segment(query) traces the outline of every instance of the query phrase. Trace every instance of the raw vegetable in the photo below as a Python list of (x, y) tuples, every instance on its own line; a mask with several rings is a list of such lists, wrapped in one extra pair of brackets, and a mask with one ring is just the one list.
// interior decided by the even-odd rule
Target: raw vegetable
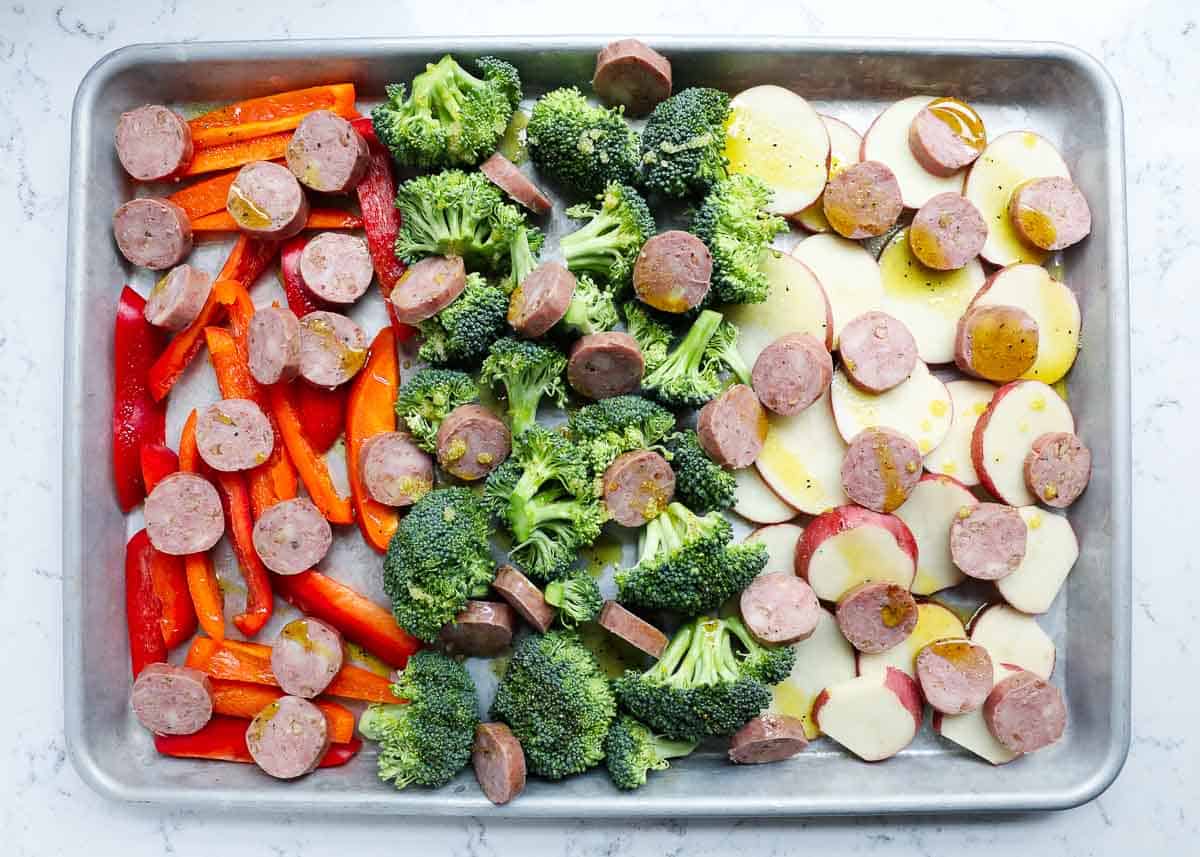
[(625, 121), (622, 109), (591, 106), (577, 88), (566, 87), (552, 91), (538, 100), (532, 110), (526, 133), (531, 159), (538, 169), (580, 196), (599, 193), (609, 182), (616, 181), (631, 185), (636, 181), (640, 154), (639, 136)]
[[(200, 626), (213, 640), (221, 641), (225, 635), (223, 605), (223, 596), (211, 558), (208, 552), (184, 556), (185, 572), (188, 590)], [(204, 465), (199, 457), (195, 433), (197, 414), (193, 409), (189, 414), (182, 429), (179, 447), (179, 471), (203, 475)]]
[(655, 734), (648, 727), (627, 715), (621, 715), (612, 725), (605, 740), (604, 749), (607, 768), (614, 785), (623, 790), (634, 790), (645, 784), (648, 772), (652, 770), (666, 770), (669, 766), (669, 759), (689, 755), (698, 745), (698, 741), (692, 740), (687, 741), (671, 740)]
[(602, 400), (585, 406), (571, 414), (568, 425), (572, 439), (585, 449), (590, 464), (595, 474), (601, 474), (619, 455), (632, 450), (652, 448), (675, 426), (675, 415), (654, 402), (636, 395), (621, 395)]
[(544, 397), (559, 407), (565, 406), (566, 392), (563, 377), (567, 362), (566, 357), (554, 348), (524, 340), (504, 338), (494, 343), (480, 370), (480, 382), (503, 387), (513, 436), (517, 436), (535, 424), (538, 407)]
[(169, 195), (168, 199), (183, 208), (192, 221), (209, 214), (224, 211), (229, 190), (238, 173), (237, 168), (199, 180)]
[(441, 423), (449, 413), (459, 406), (477, 401), (479, 397), (479, 390), (474, 380), (467, 373), (448, 369), (424, 368), (417, 371), (400, 389), (395, 398), (395, 414), (419, 446), (426, 451), (431, 453), (436, 451), (436, 436)]
[(289, 385), (276, 384), (269, 388), (267, 396), (271, 412), (279, 429), (280, 436), (276, 442), (284, 444), (312, 501), (329, 521), (336, 524), (350, 524), (354, 522), (354, 513), (349, 499), (341, 496), (333, 482), (325, 459), (316, 452), (305, 436)]
[(136, 678), (147, 664), (167, 661), (167, 651), (161, 628), (161, 608), (155, 590), (152, 570), (153, 556), (157, 552), (150, 543), (147, 532), (142, 528), (131, 538), (126, 547), (125, 566), (125, 609), (130, 648), (132, 674)]
[(385, 298), (389, 297), (392, 289), (403, 275), (406, 267), (395, 255), (394, 249), (401, 222), (400, 214), (395, 204), (396, 185), (391, 166), (391, 159), (375, 134), (374, 127), (369, 116), (353, 120), (352, 125), (367, 141), (371, 157), (367, 173), (356, 189), (367, 240), (381, 291)]
[(274, 602), (269, 575), (254, 546), (252, 537), (254, 522), (250, 491), (246, 476), (240, 472), (213, 472), (213, 478), (221, 497), (226, 525), (226, 532), (233, 546), (246, 586), (246, 600), (244, 612), (234, 617), (234, 624), (243, 635), (253, 638), (269, 621), (273, 612)]
[(127, 285), (122, 291), (117, 308), (114, 336), (113, 473), (118, 502), (122, 510), (127, 512), (141, 502), (147, 492), (141, 470), (140, 449), (147, 444), (163, 445), (165, 434), (165, 407), (157, 403), (161, 396), (154, 394), (150, 373), (163, 345), (163, 335), (144, 319), (145, 300)]
[(701, 514), (728, 509), (734, 505), (737, 482), (735, 475), (714, 462), (701, 447), (696, 433), (692, 428), (670, 434), (662, 440), (676, 478), (676, 495), (692, 510)]
[(400, 519), (396, 509), (379, 503), (370, 496), (363, 483), (359, 462), (363, 445), (374, 435), (396, 430), (396, 417), (393, 408), (399, 377), (394, 331), (386, 326), (375, 336), (366, 364), (349, 386), (349, 396), (345, 424), (347, 473), (354, 514), (365, 542), (378, 551), (385, 552)]
[(641, 182), (647, 189), (668, 197), (681, 198), (705, 192), (716, 182), (726, 177), (728, 162), (724, 155), (725, 139), (725, 124), (730, 112), (730, 97), (720, 90), (703, 87), (693, 87), (682, 90), (657, 105), (647, 121), (642, 137), (641, 164)]
[(188, 121), (194, 145), (199, 150), (227, 143), (259, 137), (297, 128), (307, 114), (317, 110), (327, 110), (343, 117), (355, 116), (355, 86), (351, 83), (324, 85), (282, 92), (237, 102), (201, 115)]
[[(224, 761), (252, 764), (253, 759), (248, 750), (245, 737), (250, 721), (246, 719), (224, 716), (215, 716), (200, 731), (189, 735), (156, 735), (154, 739), (157, 752), (166, 756)], [(354, 738), (346, 743), (332, 744), (318, 766), (322, 768), (337, 767), (345, 764), (356, 756), (362, 744), (361, 739)]]
[(283, 159), (294, 132), (290, 130), (282, 132), (214, 146), (197, 151), (192, 161), (183, 174), (189, 176), (241, 167), (250, 162)]
[(594, 621), (602, 610), (603, 600), (596, 579), (586, 570), (580, 569), (573, 572), (568, 576), (549, 582), (545, 589), (545, 597), (547, 602), (559, 609), (559, 621), (566, 627), (573, 628), (580, 623)]
[(655, 220), (643, 197), (630, 185), (610, 181), (597, 198), (599, 205), (580, 204), (567, 208), (567, 216), (579, 220), (588, 220), (585, 225), (561, 239), (560, 246), (567, 267), (574, 273), (591, 275), (618, 286), (628, 283), (637, 257), (643, 245), (655, 232)]
[[(285, 695), (281, 689), (253, 683), (219, 679), (210, 679), (214, 714), (251, 720), (265, 707)], [(321, 699), (311, 700), (325, 715), (328, 726), (330, 740), (335, 744), (354, 741), (355, 716), (352, 711), (333, 701)]]
[(780, 217), (766, 213), (765, 209), (771, 199), (771, 191), (762, 181), (749, 175), (736, 175), (715, 184), (693, 219), (691, 231), (705, 243), (713, 257), (712, 293), (721, 303), (761, 303), (766, 299), (771, 284), (761, 266), (762, 258), (775, 235), (787, 230), (786, 222)]
[[(304, 230), (348, 230), (362, 228), (362, 220), (355, 214), (336, 208), (312, 208), (304, 226)], [(193, 232), (199, 234), (229, 232), (238, 232), (238, 227), (232, 216), (226, 211), (220, 211), (192, 218), (191, 223)]]
[(419, 351), (420, 358), (435, 364), (477, 364), (504, 331), (508, 307), (508, 298), (503, 289), (490, 285), (479, 273), (468, 274), (465, 290), (454, 301), (431, 318), (419, 323), (418, 327), (424, 339)]
[(189, 593), (184, 558), (163, 553), (154, 549), (151, 554), (150, 571), (155, 595), (159, 605), (161, 631), (167, 650), (172, 649), (190, 639), (195, 633), (197, 626), (197, 618)]
[(156, 485), (165, 477), (179, 470), (179, 462), (176, 453), (164, 444), (154, 443), (142, 444), (139, 457), (142, 479), (147, 496), (151, 493)]
[[(651, 370), (649, 364), (641, 385), (663, 403), (675, 407), (700, 407), (719, 394), (725, 385), (721, 374), (728, 369), (744, 382), (748, 381), (749, 374), (736, 349), (737, 329), (723, 319), (720, 313), (704, 309), (687, 332), (662, 361)], [(643, 348), (643, 352), (660, 350), (664, 328), (659, 323), (630, 325), (630, 332)], [(631, 311), (627, 306), (627, 319)]]

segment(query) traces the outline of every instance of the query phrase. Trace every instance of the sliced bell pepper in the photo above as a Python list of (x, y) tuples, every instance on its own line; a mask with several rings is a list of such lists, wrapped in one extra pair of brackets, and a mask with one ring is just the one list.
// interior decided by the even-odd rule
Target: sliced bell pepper
[(292, 396), (290, 385), (276, 383), (267, 392), (273, 414), (289, 454), (314, 504), (332, 524), (350, 524), (354, 522), (354, 513), (349, 499), (341, 496), (334, 485), (326, 461), (315, 450), (305, 436)]
[(169, 555), (155, 549), (151, 556), (151, 572), (153, 587), (160, 606), (160, 626), (165, 645), (169, 650), (189, 640), (195, 633), (197, 626), (197, 616), (190, 597), (184, 557)]
[(253, 161), (276, 160), (285, 157), (287, 147), (294, 132), (290, 130), (282, 132), (218, 145), (196, 151), (194, 157), (182, 176), (189, 176), (240, 167)]
[[(348, 230), (361, 228), (362, 220), (358, 216), (340, 209), (332, 208), (316, 208), (311, 210), (303, 229), (310, 230)], [(190, 221), (194, 233), (203, 233), (236, 232), (238, 228), (232, 216), (226, 211), (222, 210), (194, 218)]]
[(304, 89), (287, 91), (237, 102), (199, 116), (189, 121), (193, 142), (198, 150), (226, 143), (258, 137), (296, 128), (307, 114), (317, 110), (327, 110), (344, 117), (355, 115), (355, 87), (352, 83), (323, 85)]
[(135, 534), (127, 544), (125, 560), (125, 601), (127, 625), (130, 647), (132, 673), (135, 679), (148, 664), (167, 661), (167, 650), (161, 626), (162, 609), (155, 590), (153, 569), (154, 554), (158, 553), (150, 543), (146, 530), (142, 529)]
[[(264, 708), (284, 695), (282, 689), (264, 685), (220, 679), (210, 679), (214, 714), (251, 719)], [(356, 721), (354, 713), (338, 703), (322, 699), (313, 699), (312, 701), (325, 715), (328, 726), (330, 739), (334, 743), (343, 743), (353, 740)]]
[(272, 616), (274, 599), (269, 574), (254, 548), (252, 537), (254, 522), (249, 488), (245, 476), (240, 472), (214, 472), (215, 481), (222, 500), (226, 523), (226, 529), (242, 572), (247, 591), (245, 610), (233, 618), (234, 625), (247, 637), (253, 637), (265, 626)]
[(399, 372), (394, 333), (390, 328), (382, 328), (373, 342), (367, 362), (352, 383), (346, 418), (346, 451), (347, 471), (356, 517), (364, 538), (376, 551), (385, 552), (398, 525), (399, 515), (395, 508), (378, 503), (367, 493), (358, 465), (362, 448), (366, 441), (377, 434), (396, 430), (395, 402), (399, 383)]
[(225, 210), (229, 189), (240, 170), (232, 169), (200, 180), (169, 195), (168, 199), (181, 207), (192, 221), (207, 215)]
[(114, 357), (113, 450), (113, 476), (118, 502), (122, 510), (127, 512), (143, 500), (147, 492), (141, 467), (141, 448), (148, 444), (163, 445), (165, 438), (165, 407), (158, 402), (161, 397), (153, 394), (151, 371), (163, 349), (164, 339), (162, 333), (147, 322), (144, 315), (145, 300), (127, 285), (122, 291), (117, 306), (114, 334)]
[[(156, 735), (154, 740), (156, 751), (165, 756), (245, 763), (254, 763), (246, 742), (246, 733), (250, 724), (250, 720), (234, 717), (216, 715), (198, 732), (188, 735)], [(325, 768), (341, 766), (351, 760), (361, 750), (362, 740), (356, 737), (347, 742), (332, 744), (317, 767)]]
[(147, 496), (151, 493), (156, 485), (164, 478), (179, 470), (178, 455), (164, 444), (150, 443), (142, 446), (140, 452), (140, 464), (143, 481)]
[[(223, 596), (211, 558), (208, 551), (184, 556), (184, 565), (188, 591), (200, 626), (209, 636), (218, 641), (223, 640), (225, 635), (223, 605)], [(197, 413), (193, 409), (186, 420), (181, 435), (179, 447), (179, 467), (182, 472), (202, 473), (204, 466), (198, 454), (195, 432)]]
[(331, 309), (328, 304), (310, 292), (303, 282), (300, 272), (300, 260), (304, 249), (310, 239), (308, 235), (300, 234), (284, 242), (280, 250), (280, 278), (288, 306), (299, 319), (314, 311)]

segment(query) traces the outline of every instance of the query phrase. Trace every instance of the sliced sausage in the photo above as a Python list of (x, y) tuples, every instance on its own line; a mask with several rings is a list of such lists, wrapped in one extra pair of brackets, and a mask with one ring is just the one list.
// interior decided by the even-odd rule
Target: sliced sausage
[(927, 267), (943, 271), (959, 269), (978, 256), (986, 241), (988, 233), (987, 225), (982, 215), (973, 203), (959, 193), (947, 192), (932, 197), (916, 213), (909, 231), (909, 244), (914, 256)]
[(809, 745), (802, 721), (794, 717), (770, 712), (766, 712), (750, 720), (732, 736), (728, 756), (734, 764), (760, 764), (786, 760), (803, 751)]
[(332, 543), (332, 531), (328, 521), (308, 498), (298, 497), (278, 503), (264, 511), (254, 525), (252, 539), (256, 552), (266, 567), (279, 574), (292, 575), (312, 569), (324, 558)]
[(437, 459), (440, 466), (448, 473), (465, 481), (475, 481), (486, 476), (507, 458), (511, 450), (511, 433), (505, 424), (489, 410), (477, 404), (460, 405), (445, 418), (439, 428), (436, 438)]
[(193, 473), (174, 473), (159, 481), (147, 497), (144, 506), (144, 515), (147, 534), (153, 546), (161, 552), (172, 555), (184, 555), (206, 551), (215, 545), (224, 533), (225, 523), (220, 498), (215, 488), (207, 479)]
[(226, 208), (240, 230), (253, 236), (282, 240), (294, 236), (303, 229), (309, 215), (309, 204), (306, 196), (295, 176), (285, 166), (269, 161), (258, 161), (247, 164), (240, 169), (227, 193)]
[(807, 639), (816, 629), (822, 613), (817, 597), (807, 582), (791, 573), (775, 572), (758, 576), (740, 594), (740, 608), (742, 619), (752, 636), (761, 643), (768, 645), (792, 644)]
[(166, 199), (140, 198), (123, 203), (113, 215), (114, 236), (119, 250), (126, 260), (135, 265), (155, 270), (163, 270), (177, 265), (192, 251), (193, 235), (190, 219), (182, 207)]
[(442, 628), (439, 637), (441, 644), (449, 654), (477, 657), (493, 657), (510, 646), (516, 624), (516, 613), (509, 604), (502, 602), (468, 600), (464, 609)]
[(940, 98), (932, 102), (916, 115), (909, 128), (908, 143), (912, 155), (926, 171), (937, 176), (948, 177), (975, 161), (986, 145), (986, 133), (982, 118), (973, 108), (958, 99)]
[(829, 387), (833, 371), (832, 357), (822, 342), (809, 334), (794, 333), (782, 336), (766, 347), (757, 357), (752, 370), (752, 386), (762, 405), (777, 414), (788, 416), (797, 414), (812, 405)]
[(147, 182), (168, 179), (183, 171), (192, 160), (194, 148), (189, 124), (178, 114), (162, 105), (146, 105), (121, 114), (116, 127), (115, 136), (116, 151), (123, 168), (135, 180)]
[(851, 500), (859, 505), (880, 513), (892, 513), (904, 503), (921, 478), (923, 467), (923, 460), (916, 443), (903, 434), (885, 427), (872, 427), (863, 430), (851, 440), (842, 462), (841, 477), (844, 491)]
[(270, 420), (256, 403), (247, 399), (224, 399), (204, 409), (198, 416), (195, 429), (198, 452), (207, 465), (218, 471), (227, 472), (251, 469), (265, 462), (273, 450), (275, 439)]
[(1035, 439), (1025, 461), (1024, 469), (1026, 482), (1031, 492), (1047, 505), (1056, 508), (1067, 508), (1082, 494), (1090, 480), (1092, 461), (1091, 452), (1075, 434), (1063, 432), (1044, 433)]
[(1065, 731), (1067, 716), (1066, 706), (1060, 690), (1031, 672), (1023, 670), (1000, 681), (990, 692), (983, 706), (984, 719), (989, 731), (996, 740), (1012, 752), (1024, 754), (1045, 748), (1058, 741)]
[(433, 459), (401, 432), (386, 432), (369, 438), (361, 448), (359, 462), (363, 483), (372, 498), (381, 504), (397, 507), (410, 506), (432, 489), (434, 478)]
[(268, 385), (292, 380), (299, 372), (301, 347), (300, 322), (292, 311), (285, 307), (269, 306), (257, 309), (251, 319), (247, 332), (248, 364), (251, 375), (261, 384)]
[(598, 620), (599, 624), (609, 632), (641, 651), (655, 658), (660, 657), (668, 644), (668, 638), (658, 629), (634, 614), (615, 601), (610, 600), (605, 603)]
[(366, 334), (361, 327), (345, 315), (326, 311), (314, 311), (300, 319), (300, 354), (299, 373), (305, 380), (319, 387), (333, 388), (351, 380), (365, 364), (368, 354)]
[(731, 387), (715, 399), (706, 404), (699, 412), (697, 430), (700, 444), (712, 459), (727, 469), (740, 469), (752, 465), (761, 453), (768, 429), (767, 416), (752, 388), (743, 384), (738, 384)]
[(851, 320), (843, 329), (840, 337), (839, 352), (847, 375), (854, 384), (867, 392), (882, 393), (897, 386), (909, 377), (914, 369), (918, 358), (918, 350), (913, 336), (905, 324), (894, 317), (878, 311), (869, 311)]
[(512, 291), (508, 312), (508, 322), (518, 333), (528, 338), (540, 337), (549, 331), (566, 313), (575, 292), (576, 278), (561, 263), (550, 261), (541, 263)]
[(299, 269), (304, 285), (316, 296), (331, 303), (340, 304), (352, 304), (365, 293), (371, 282), (374, 272), (373, 264), (367, 242), (359, 236), (336, 232), (325, 232), (316, 236), (306, 244), (300, 258)]
[(331, 744), (326, 718), (320, 709), (308, 700), (295, 696), (283, 696), (260, 711), (251, 722), (246, 732), (247, 747), (255, 763), (270, 776), (281, 779), (293, 779), (315, 770)]
[(154, 285), (147, 299), (144, 311), (145, 318), (152, 325), (174, 331), (183, 330), (199, 315), (211, 292), (212, 282), (209, 274), (189, 264), (182, 264), (173, 268)]
[(592, 85), (597, 96), (607, 105), (622, 105), (629, 116), (644, 116), (671, 94), (672, 82), (671, 66), (668, 59), (637, 39), (628, 38), (611, 42), (598, 53)]
[(503, 565), (498, 570), (491, 587), (502, 596), (527, 623), (540, 633), (546, 632), (552, 625), (556, 617), (556, 609), (545, 600), (542, 591), (525, 576), (511, 565)]
[(305, 116), (297, 127), (286, 149), (286, 160), (288, 168), (301, 183), (315, 191), (330, 193), (345, 193), (354, 189), (365, 176), (370, 160), (370, 151), (365, 140), (346, 119), (328, 110), (314, 110)]
[(895, 224), (904, 208), (899, 182), (889, 167), (878, 161), (863, 161), (845, 168), (830, 179), (822, 196), (824, 213), (832, 228), (842, 236), (854, 240), (883, 235)]
[(844, 637), (856, 650), (868, 654), (877, 654), (893, 648), (909, 637), (916, 625), (918, 614), (916, 602), (908, 590), (895, 584), (882, 582), (867, 582), (854, 587), (839, 600), (835, 614), (837, 623)]
[(567, 379), (573, 389), (581, 395), (597, 400), (633, 392), (638, 389), (645, 370), (644, 357), (635, 339), (625, 332), (609, 331), (584, 336), (578, 339), (571, 348), (567, 368)]
[(522, 747), (507, 725), (498, 723), (480, 723), (476, 727), (471, 759), (476, 778), (485, 796), (495, 805), (505, 805), (522, 792), (526, 781), (526, 764)]
[(312, 699), (323, 692), (343, 666), (344, 658), (342, 634), (333, 627), (317, 619), (305, 617), (292, 620), (283, 626), (271, 650), (271, 670), (283, 691), (287, 694)]
[(635, 262), (633, 273), (634, 288), (639, 300), (654, 308), (669, 313), (683, 313), (696, 307), (703, 302), (710, 288), (713, 265), (711, 254), (704, 242), (690, 233), (679, 230), (671, 230), (655, 235), (645, 242)]
[(1070, 179), (1062, 177), (1044, 177), (1027, 180), (1014, 190), (1009, 205), (1009, 215), (1015, 229), (1025, 241), (1045, 250), (1061, 250), (1076, 244), (1089, 234), (1091, 229), (1091, 213), (1086, 199), (1080, 190)]
[(959, 320), (956, 332), (955, 351), (955, 362), (959, 369), (969, 375), (998, 383), (1006, 383), (1020, 378), (1036, 361), (1039, 343), (1039, 328), (1035, 319), (1024, 310), (1016, 306), (996, 305), (971, 307)]
[(933, 642), (922, 648), (915, 661), (916, 677), (927, 702), (938, 712), (953, 715), (974, 711), (983, 704), (994, 684), (993, 664), (986, 648), (967, 639), (947, 639)]
[(552, 209), (552, 201), (522, 173), (519, 168), (500, 152), (496, 152), (481, 164), (480, 169), (486, 177), (518, 203), (537, 214), (545, 214)]
[(627, 452), (617, 457), (604, 472), (602, 479), (602, 496), (611, 519), (624, 527), (639, 527), (660, 514), (675, 495), (675, 475), (670, 465), (662, 455), (654, 451), (644, 449)]
[(953, 562), (967, 576), (983, 580), (996, 580), (1004, 578), (1017, 569), (1025, 555), (1028, 533), (1026, 523), (1015, 507), (994, 503), (979, 503), (972, 506), (964, 506), (952, 522), (950, 532), (950, 549)]
[(459, 297), (466, 287), (466, 274), (463, 259), (457, 256), (431, 256), (409, 266), (392, 291), (391, 298), (394, 311), (399, 321), (414, 325), (435, 315)]
[(213, 711), (213, 702), (209, 677), (201, 671), (184, 666), (177, 666), (166, 663), (152, 663), (143, 668), (133, 685), (131, 703), (135, 715), (141, 725), (158, 735), (186, 735), (196, 733), (210, 721)]

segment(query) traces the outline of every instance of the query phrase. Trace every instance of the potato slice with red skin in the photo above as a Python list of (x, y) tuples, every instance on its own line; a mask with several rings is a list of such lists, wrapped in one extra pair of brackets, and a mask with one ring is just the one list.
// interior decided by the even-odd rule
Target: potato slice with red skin
[(864, 392), (852, 383), (843, 369), (836, 370), (831, 385), (831, 399), (835, 421), (842, 436), (848, 442), (865, 429), (878, 426), (892, 429), (912, 439), (923, 456), (941, 444), (949, 432), (953, 417), (953, 406), (945, 384), (930, 372), (925, 363), (918, 361), (911, 375), (899, 385), (881, 394)]
[(892, 104), (877, 117), (864, 135), (860, 153), (861, 159), (879, 161), (887, 165), (897, 177), (905, 207), (917, 209), (934, 196), (947, 192), (961, 192), (964, 177), (959, 173), (946, 177), (935, 176), (924, 169), (912, 153), (908, 140), (910, 127), (915, 117), (936, 98), (929, 96), (913, 96)]
[(847, 502), (841, 480), (841, 466), (848, 447), (836, 428), (828, 392), (801, 413), (789, 417), (768, 415), (768, 433), (755, 467), (763, 480), (784, 502), (798, 510), (810, 514), (819, 514)]
[(972, 463), (985, 489), (1002, 502), (1016, 506), (1036, 505), (1038, 499), (1029, 489), (1025, 481), (1024, 462), (1036, 438), (1048, 432), (1074, 432), (1074, 420), (1068, 406), (1050, 386), (1039, 381), (1022, 380), (1010, 383), (998, 389), (987, 409), (975, 425), (971, 445)]
[(949, 546), (950, 527), (963, 507), (973, 506), (977, 500), (967, 487), (950, 477), (926, 473), (914, 488), (907, 501), (894, 513), (906, 523), (915, 538), (918, 548), (918, 565), (912, 588), (914, 595), (927, 595), (957, 585), (965, 580), (965, 576), (953, 563)]
[[(934, 732), (994, 765), (1002, 765), (1014, 760), (1020, 756), (1006, 748), (993, 737), (987, 727), (981, 708), (963, 714), (947, 715), (935, 710), (932, 717), (932, 727)], [(1020, 667), (993, 663), (995, 683), (1020, 671)]]
[(917, 684), (910, 676), (894, 668), (888, 668), (883, 676), (861, 676), (824, 689), (813, 705), (813, 717), (822, 732), (864, 761), (879, 761), (896, 755), (912, 742), (923, 721), (923, 704)]
[[(846, 168), (860, 162), (861, 135), (846, 123), (822, 113), (821, 117), (829, 135), (831, 147), (829, 170), (830, 179)], [(814, 203), (792, 217), (793, 221), (809, 232), (817, 233), (828, 232), (831, 228), (824, 214), (821, 197)]]
[(806, 735), (811, 741), (821, 734), (813, 719), (812, 712), (815, 700), (825, 688), (853, 678), (855, 674), (855, 654), (853, 649), (841, 634), (831, 612), (823, 607), (818, 625), (810, 637), (792, 645), (795, 655), (795, 662), (790, 675), (772, 688), (773, 696), (769, 711), (796, 717), (803, 723)]
[(791, 506), (767, 484), (753, 466), (733, 471), (736, 483), (733, 511), (749, 521), (760, 524), (775, 524), (790, 520), (796, 516), (796, 509)]
[(779, 572), (795, 574), (795, 547), (803, 533), (804, 527), (794, 523), (778, 523), (761, 527), (748, 534), (744, 541), (748, 543), (763, 543), (767, 550), (768, 562), (759, 575)]
[(830, 233), (811, 236), (799, 242), (791, 251), (791, 255), (806, 265), (820, 282), (830, 305), (833, 323), (832, 348), (837, 348), (841, 330), (850, 321), (868, 311), (882, 309), (883, 289), (879, 265), (871, 254), (859, 243)]
[(1056, 654), (1054, 643), (1033, 617), (1016, 610), (1007, 604), (995, 603), (980, 608), (967, 624), (967, 635), (969, 639), (987, 648), (994, 665), (1006, 664), (1027, 670), (1044, 679), (1049, 679), (1054, 669)]
[(783, 335), (798, 333), (809, 334), (831, 350), (833, 342), (833, 320), (829, 302), (818, 278), (806, 265), (791, 256), (772, 249), (764, 254), (760, 267), (767, 277), (771, 287), (766, 300), (762, 303), (733, 305), (725, 313), (727, 319), (739, 328), (738, 350), (747, 367), (752, 367), (764, 349)]
[(1025, 555), (1016, 570), (996, 583), (997, 589), (1009, 604), (1024, 613), (1041, 614), (1049, 609), (1078, 558), (1079, 552), (1078, 540), (1068, 519), (1033, 506), (1018, 509), (1027, 526), (1027, 539)]
[(916, 541), (904, 523), (894, 515), (877, 513), (858, 506), (844, 505), (819, 515), (807, 526), (796, 547), (795, 572), (807, 581), (821, 600), (835, 602), (852, 588), (868, 581), (893, 583), (910, 589), (915, 574), (917, 555)]
[(971, 459), (971, 444), (974, 428), (978, 420), (986, 411), (998, 387), (988, 382), (964, 379), (948, 381), (946, 386), (951, 398), (953, 415), (950, 431), (940, 445), (925, 456), (925, 469), (931, 473), (951, 477), (967, 487), (978, 485), (980, 481)]

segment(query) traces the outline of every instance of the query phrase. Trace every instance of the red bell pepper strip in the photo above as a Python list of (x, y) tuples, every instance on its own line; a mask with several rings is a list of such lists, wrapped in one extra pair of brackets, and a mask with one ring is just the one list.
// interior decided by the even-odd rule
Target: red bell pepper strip
[(189, 640), (195, 633), (197, 626), (197, 616), (190, 597), (184, 557), (169, 555), (154, 549), (151, 560), (151, 572), (153, 587), (160, 606), (160, 626), (165, 645), (169, 650)]
[(163, 348), (164, 340), (163, 334), (144, 319), (145, 300), (127, 285), (121, 292), (117, 307), (114, 336), (113, 476), (119, 505), (126, 513), (140, 502), (147, 493), (141, 468), (140, 451), (145, 444), (163, 444), (165, 437), (165, 407), (159, 404), (150, 384), (150, 370)]
[(287, 449), (313, 502), (331, 524), (350, 524), (354, 522), (354, 513), (349, 499), (339, 495), (330, 475), (326, 462), (315, 450), (305, 436), (292, 396), (290, 385), (276, 384), (269, 388), (268, 393), (271, 409)]
[(274, 599), (269, 574), (255, 550), (252, 539), (254, 522), (249, 489), (245, 476), (240, 472), (213, 472), (221, 498), (226, 522), (226, 532), (229, 536), (245, 582), (247, 592), (245, 610), (233, 618), (235, 626), (247, 637), (253, 637), (265, 626), (272, 616)]
[[(208, 551), (184, 556), (184, 564), (188, 591), (200, 626), (209, 636), (218, 641), (223, 640), (225, 635), (223, 607), (223, 597), (211, 558)], [(195, 434), (197, 415), (193, 409), (184, 423), (179, 446), (179, 465), (181, 471), (201, 474), (205, 467), (199, 457)]]
[(394, 333), (390, 328), (382, 328), (373, 342), (367, 362), (352, 383), (346, 418), (346, 449), (347, 471), (356, 517), (365, 541), (378, 551), (385, 552), (398, 525), (399, 515), (395, 508), (378, 503), (367, 493), (358, 465), (362, 448), (366, 441), (377, 434), (396, 431), (395, 401), (399, 384), (399, 372)]
[[(219, 679), (210, 679), (210, 685), (214, 714), (248, 719), (252, 719), (264, 708), (284, 695), (282, 689), (264, 685)], [(353, 740), (356, 720), (353, 712), (333, 700), (315, 699), (311, 700), (324, 714), (328, 725), (330, 740), (334, 743), (343, 743)]]
[(300, 273), (300, 259), (310, 237), (300, 234), (284, 242), (280, 250), (280, 276), (288, 306), (299, 319), (314, 311), (331, 309), (330, 305), (313, 294), (306, 286)]
[(147, 496), (151, 493), (156, 485), (164, 478), (179, 470), (178, 458), (175, 452), (164, 444), (150, 443), (142, 446), (140, 452), (140, 465)]
[[(164, 756), (244, 763), (254, 763), (246, 743), (246, 734), (251, 720), (220, 715), (216, 715), (198, 732), (188, 735), (155, 735), (155, 749)], [(362, 745), (362, 740), (356, 737), (347, 742), (332, 744), (317, 767), (323, 768), (342, 766), (356, 756)]]
[(125, 560), (125, 598), (126, 616), (130, 647), (132, 673), (135, 679), (148, 664), (167, 661), (167, 651), (161, 627), (162, 610), (155, 590), (153, 568), (155, 550), (144, 529), (136, 533), (127, 544)]

